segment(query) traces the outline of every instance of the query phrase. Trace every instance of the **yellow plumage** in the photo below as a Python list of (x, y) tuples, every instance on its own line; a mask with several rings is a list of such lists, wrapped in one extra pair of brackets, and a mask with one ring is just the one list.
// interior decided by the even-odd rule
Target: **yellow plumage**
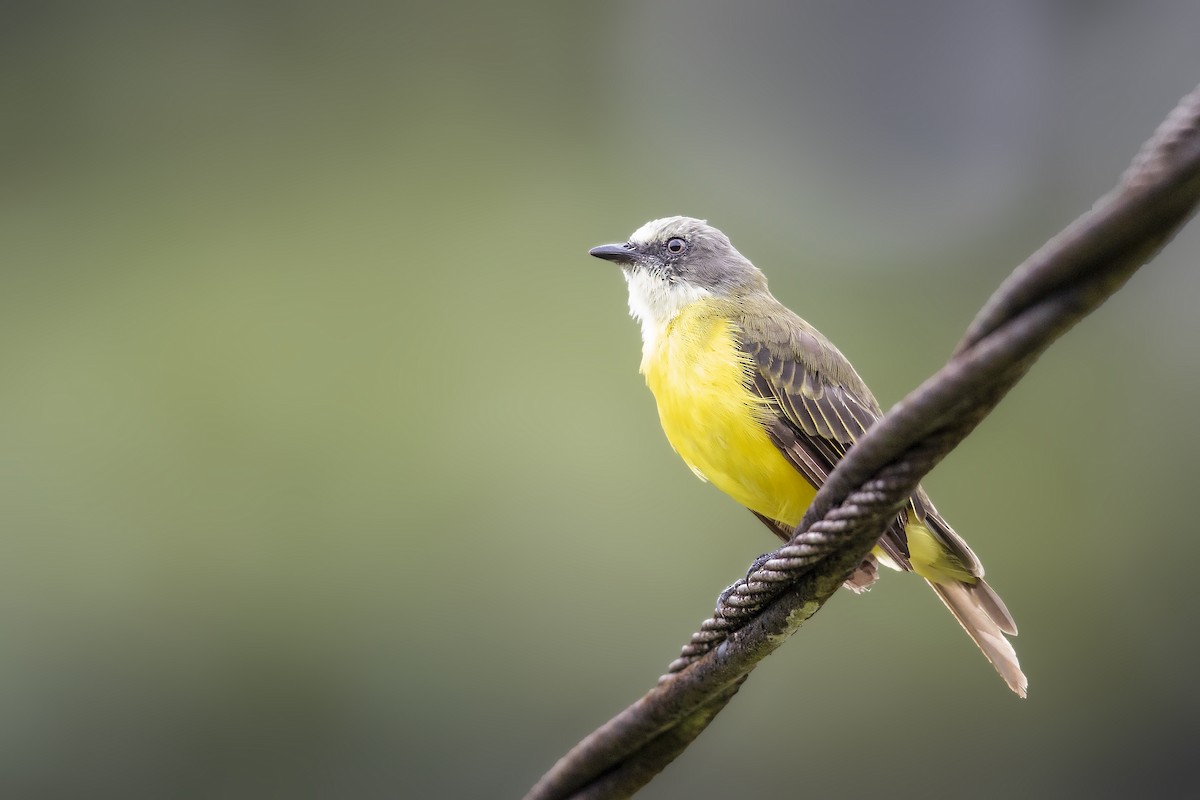
[(729, 318), (710, 302), (700, 301), (690, 304), (666, 324), (644, 356), (641, 369), (657, 402), (661, 425), (671, 445), (692, 470), (743, 505), (767, 517), (794, 526), (813, 499), (816, 491), (772, 443), (762, 422), (771, 413), (763, 399), (751, 393), (745, 386), (748, 359), (738, 346)]

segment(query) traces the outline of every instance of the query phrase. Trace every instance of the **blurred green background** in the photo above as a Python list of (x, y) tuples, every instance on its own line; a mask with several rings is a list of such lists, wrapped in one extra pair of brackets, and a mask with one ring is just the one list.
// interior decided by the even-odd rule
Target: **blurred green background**
[[(286, 3), (14, 2), (0, 10), (0, 636), (0, 795), (7, 797), (348, 798), (517, 797), (574, 742), (648, 689), (727, 584), (774, 541), (752, 517), (692, 476), (668, 448), (637, 370), (640, 344), (618, 272), (585, 252), (668, 213), (708, 217), (769, 274), (776, 295), (834, 338), (889, 406), (939, 366), (984, 298), (1015, 264), (1107, 190), (1174, 102), (1200, 80), (1196, 3), (952, 2), (504, 4)], [(1032, 684), (1028, 701), (1015, 699), (921, 582), (890, 574), (866, 597), (840, 596), (753, 676), (738, 698), (644, 796), (1195, 797), (1193, 751), (1200, 735), (1194, 512), (1200, 389), (1200, 232), (1195, 224), (1116, 298), (1053, 349), (994, 415), (927, 480), (940, 508), (977, 549), (1022, 628), (1017, 646)]]

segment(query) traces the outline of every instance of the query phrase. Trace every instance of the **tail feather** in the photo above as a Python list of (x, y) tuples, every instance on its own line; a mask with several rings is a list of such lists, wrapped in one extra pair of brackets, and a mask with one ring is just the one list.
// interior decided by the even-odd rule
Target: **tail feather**
[(980, 579), (974, 584), (951, 582), (940, 584), (927, 581), (931, 587), (1012, 690), (1022, 698), (1026, 697), (1028, 682), (1020, 667), (1016, 652), (1004, 634), (1016, 635), (1016, 628), (1011, 616), (998, 596), (984, 580)]
[(981, 608), (1003, 633), (1012, 636), (1016, 636), (1018, 632), (1015, 621), (1005, 605), (1002, 599), (984, 580), (980, 579), (975, 585), (963, 585), (967, 592), (972, 598), (975, 604)]

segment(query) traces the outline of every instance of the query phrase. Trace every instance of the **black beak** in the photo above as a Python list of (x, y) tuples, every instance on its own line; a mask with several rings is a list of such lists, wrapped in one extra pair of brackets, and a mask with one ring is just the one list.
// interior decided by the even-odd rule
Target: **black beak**
[(605, 260), (623, 264), (633, 264), (639, 260), (639, 254), (632, 246), (627, 244), (607, 244), (598, 246), (589, 250), (589, 255)]

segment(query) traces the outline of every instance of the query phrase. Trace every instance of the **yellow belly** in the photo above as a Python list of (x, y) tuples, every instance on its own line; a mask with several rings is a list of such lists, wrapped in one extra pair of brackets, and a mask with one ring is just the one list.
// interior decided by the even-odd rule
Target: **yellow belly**
[(772, 413), (762, 400), (745, 388), (744, 382), (750, 363), (737, 347), (733, 326), (709, 303), (702, 300), (687, 307), (668, 324), (645, 354), (641, 369), (657, 402), (661, 424), (672, 447), (695, 472), (749, 509), (789, 525), (798, 523), (816, 491), (772, 443), (762, 422)]

